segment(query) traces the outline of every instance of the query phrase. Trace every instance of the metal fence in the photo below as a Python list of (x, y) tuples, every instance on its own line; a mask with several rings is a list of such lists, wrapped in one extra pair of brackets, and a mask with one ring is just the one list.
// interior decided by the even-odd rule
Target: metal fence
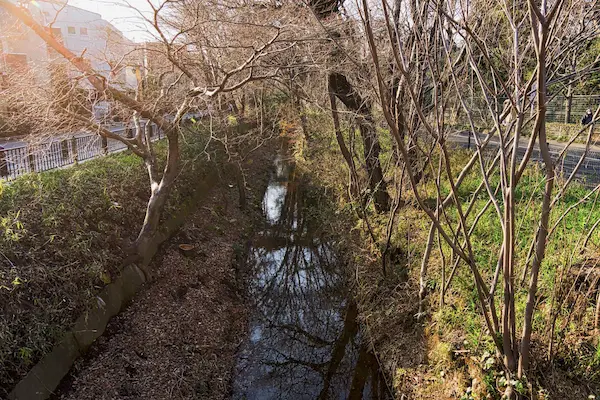
[(589, 107), (593, 113), (600, 104), (600, 95), (591, 95), (587, 96), (579, 95), (573, 95), (570, 105), (565, 96), (557, 96), (547, 103), (547, 122), (558, 122), (565, 123), (566, 121), (567, 110), (570, 110), (570, 117), (568, 123), (579, 123), (585, 112)]
[[(0, 150), (0, 179), (10, 180), (27, 173), (36, 172), (41, 172), (59, 168), (108, 154), (125, 150), (127, 146), (119, 140), (108, 138), (104, 138), (95, 134), (77, 134), (70, 137), (54, 138), (48, 142), (36, 144), (25, 144), (21, 146)], [(133, 137), (133, 129), (129, 127), (125, 127), (111, 131), (123, 137)], [(151, 124), (151, 140), (161, 140), (161, 131), (156, 125)]]
[[(565, 123), (568, 108), (570, 111), (569, 123), (573, 123), (578, 124), (588, 107), (593, 113), (600, 104), (600, 95), (573, 95), (570, 104), (564, 96), (560, 95), (553, 96), (549, 94), (549, 100), (547, 104), (546, 117), (546, 122), (552, 122)], [(487, 125), (493, 124), (489, 117), (489, 111), (485, 99), (477, 96), (473, 97), (466, 96), (465, 101), (470, 110), (476, 124)], [(450, 122), (457, 123), (465, 125), (469, 123), (468, 119), (459, 104), (454, 104), (447, 109), (446, 116)], [(502, 97), (497, 100), (499, 105), (502, 108), (505, 98)]]

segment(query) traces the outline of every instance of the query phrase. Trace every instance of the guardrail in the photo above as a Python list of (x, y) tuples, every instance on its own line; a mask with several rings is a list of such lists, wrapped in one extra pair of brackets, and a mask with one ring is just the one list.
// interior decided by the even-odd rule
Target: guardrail
[[(27, 144), (22, 146), (0, 150), (0, 180), (11, 180), (26, 173), (46, 171), (76, 164), (79, 162), (122, 151), (128, 148), (125, 144), (116, 139), (104, 138), (96, 134), (86, 134), (82, 135), (73, 135), (69, 137), (54, 138), (49, 142), (37, 144)], [(113, 130), (112, 132), (124, 137), (133, 137), (133, 130), (128, 127)], [(162, 132), (156, 125), (151, 124), (151, 140), (160, 140)]]

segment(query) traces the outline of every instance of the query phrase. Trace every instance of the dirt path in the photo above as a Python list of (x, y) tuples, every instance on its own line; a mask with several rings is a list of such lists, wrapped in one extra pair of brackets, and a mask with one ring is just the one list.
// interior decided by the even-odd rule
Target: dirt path
[[(225, 180), (189, 219), (182, 231), (170, 242), (155, 263), (155, 277), (136, 297), (127, 310), (110, 322), (106, 334), (97, 341), (86, 355), (76, 363), (70, 374), (64, 379), (53, 399), (79, 399), (222, 399), (228, 394), (230, 377), (234, 366), (236, 350), (246, 331), (246, 307), (240, 295), (241, 285), (236, 277), (236, 268), (244, 251), (245, 235), (252, 225), (250, 214), (241, 212), (237, 206), (238, 190)], [(252, 187), (249, 204), (259, 205), (264, 176), (249, 177)], [(196, 252), (190, 256), (184, 256), (177, 246), (182, 243), (196, 245)], [(252, 165), (270, 164), (264, 160), (254, 160)]]

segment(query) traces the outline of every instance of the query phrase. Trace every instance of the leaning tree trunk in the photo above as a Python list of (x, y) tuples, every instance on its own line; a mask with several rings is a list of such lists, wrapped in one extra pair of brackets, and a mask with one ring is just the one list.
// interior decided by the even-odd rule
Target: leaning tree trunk
[(364, 154), (370, 189), (373, 194), (375, 207), (378, 212), (389, 211), (390, 199), (387, 188), (379, 158), (381, 150), (380, 144), (375, 129), (375, 125), (370, 106), (354, 89), (345, 76), (339, 73), (331, 73), (329, 76), (329, 90), (350, 110), (357, 114), (359, 128), (363, 142)]
[(179, 160), (180, 156), (179, 141), (179, 133), (175, 131), (165, 133), (168, 139), (168, 152), (166, 165), (163, 174), (162, 178), (159, 183), (156, 176), (156, 160), (148, 160), (146, 162), (151, 183), (151, 195), (148, 201), (143, 224), (138, 236), (134, 244), (135, 251), (142, 260), (147, 261), (154, 253), (157, 242), (160, 225), (160, 221), (166, 202), (172, 190), (172, 187), (179, 172)]
[(346, 145), (341, 131), (335, 95), (330, 88), (329, 93), (330, 103), (334, 127), (334, 131), (338, 145), (348, 167), (350, 180), (349, 192), (351, 196), (357, 196), (359, 193), (358, 182), (354, 160), (352, 154)]
[(155, 245), (156, 234), (157, 234), (160, 222), (160, 218), (170, 191), (167, 187), (157, 189), (152, 192), (147, 204), (146, 212), (143, 224), (135, 244), (135, 250), (138, 256), (144, 260), (148, 259), (152, 253), (152, 250)]

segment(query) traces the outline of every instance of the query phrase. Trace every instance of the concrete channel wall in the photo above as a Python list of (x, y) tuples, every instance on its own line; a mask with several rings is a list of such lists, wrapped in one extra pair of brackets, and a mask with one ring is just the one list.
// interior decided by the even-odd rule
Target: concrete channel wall
[(165, 224), (165, 229), (157, 234), (153, 253), (146, 258), (140, 265), (127, 265), (115, 281), (105, 286), (103, 290), (97, 295), (97, 304), (90, 310), (84, 311), (76, 321), (73, 328), (54, 346), (53, 350), (42, 358), (15, 387), (9, 395), (9, 400), (44, 400), (49, 398), (69, 371), (76, 360), (87, 351), (97, 338), (103, 334), (110, 319), (123, 311), (151, 275), (152, 264), (151, 260), (156, 254), (160, 245), (172, 237), (181, 227), (190, 213), (194, 211), (200, 201), (207, 196), (217, 183), (219, 171), (212, 169), (208, 176), (203, 177), (202, 182), (198, 183), (191, 201), (174, 217)]

